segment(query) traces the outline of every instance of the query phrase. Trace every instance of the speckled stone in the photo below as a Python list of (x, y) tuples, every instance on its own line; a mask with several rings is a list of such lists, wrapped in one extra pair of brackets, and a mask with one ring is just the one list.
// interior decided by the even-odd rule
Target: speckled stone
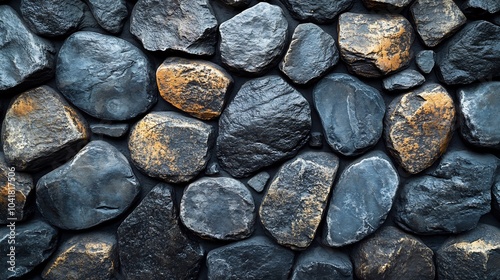
[(327, 23), (332, 22), (337, 15), (351, 7), (353, 3), (353, 0), (339, 0), (335, 1), (323, 0), (281, 0), (285, 5), (288, 9), (291, 15), (296, 19), (300, 21), (312, 21), (318, 23)]

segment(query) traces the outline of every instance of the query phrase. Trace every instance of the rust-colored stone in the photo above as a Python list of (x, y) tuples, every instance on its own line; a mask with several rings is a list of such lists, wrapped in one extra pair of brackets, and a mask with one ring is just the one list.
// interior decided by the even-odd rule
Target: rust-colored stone
[(217, 65), (206, 61), (185, 59), (181, 58), (168, 58), (158, 67), (156, 77), (159, 91), (162, 98), (177, 108), (199, 119), (208, 120), (218, 117), (221, 113), (223, 108), (225, 97), (231, 88), (233, 83), (233, 79), (224, 69)]
[(405, 94), (395, 99), (389, 106), (385, 119), (385, 138), (389, 152), (393, 155), (402, 167), (410, 173), (415, 174), (420, 172), (429, 167), (446, 151), (448, 144), (451, 139), (455, 120), (455, 109), (452, 98), (444, 88), (438, 84), (428, 84), (418, 89)]

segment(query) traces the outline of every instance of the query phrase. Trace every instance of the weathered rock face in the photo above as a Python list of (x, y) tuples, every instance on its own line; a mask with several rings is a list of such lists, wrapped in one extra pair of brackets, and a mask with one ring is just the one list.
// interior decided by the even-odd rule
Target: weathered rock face
[(118, 229), (119, 254), (122, 270), (128, 279), (196, 279), (203, 256), (203, 250), (199, 244), (189, 239), (180, 229), (172, 191), (170, 187), (160, 183), (152, 190), (123, 222)]
[(411, 46), (414, 40), (414, 32), (412, 27), (408, 20), (399, 15), (383, 14), (360, 14), (348, 12), (339, 16), (338, 33), (338, 40), (341, 57), (348, 67), (350, 71), (358, 75), (366, 77), (380, 77), (396, 71), (407, 66), (414, 55), (411, 50)]
[(69, 162), (45, 175), (38, 181), (36, 189), (38, 209), (50, 223), (64, 229), (78, 230), (91, 227), (116, 217), (128, 209), (140, 192), (139, 183), (132, 170), (125, 156), (114, 147), (106, 142), (98, 140), (91, 142), (86, 146)]
[(399, 183), (399, 177), (388, 157), (381, 152), (377, 151), (362, 157), (350, 164), (342, 173), (339, 180), (334, 188), (332, 192), (323, 235), (323, 242), (330, 246), (338, 247), (354, 243), (364, 238), (378, 229), (378, 228), (385, 220), (392, 206)]
[(410, 4), (411, 0), (362, 0), (363, 4), (369, 9), (383, 10), (387, 10), (391, 12), (396, 12), (400, 11), (404, 8), (409, 4)]
[(209, 120), (218, 117), (222, 111), (227, 93), (232, 89), (233, 79), (222, 67), (212, 63), (200, 60), (191, 60), (180, 58), (167, 58), (160, 66), (157, 70), (156, 75), (159, 91), (162, 98), (177, 108), (195, 117), (205, 120)]
[(214, 132), (212, 126), (195, 119), (183, 116), (178, 113), (172, 112), (154, 112), (149, 114), (141, 120), (135, 124), (131, 131), (128, 144), (132, 160), (135, 166), (149, 176), (157, 178), (174, 183), (186, 182), (192, 179), (202, 171), (206, 166), (210, 156), (209, 152), (212, 145)]
[(94, 17), (101, 27), (111, 33), (119, 33), (122, 29), (126, 19), (128, 17), (128, 13), (126, 5), (125, 0), (86, 0), (86, 2), (90, 8)]
[(213, 250), (208, 253), (206, 263), (208, 270), (208, 280), (223, 279), (278, 279), (286, 280), (293, 263), (294, 256), (293, 252), (277, 245), (272, 242), (264, 236), (257, 236), (246, 240), (224, 246)]
[(102, 123), (100, 124), (92, 124), (91, 123), (90, 128), (93, 134), (103, 135), (106, 136), (111, 137), (115, 137), (115, 138), (124, 136), (128, 131), (129, 129), (129, 125), (127, 124), (106, 124)]
[(425, 74), (429, 74), (432, 70), (434, 68), (435, 62), (435, 52), (432, 50), (421, 50), (416, 56), (416, 63), (419, 69)]
[(494, 14), (500, 11), (500, 2), (493, 0), (463, 0), (459, 2), (459, 4), (461, 9), (468, 17), (475, 18), (487, 16), (491, 14)]
[(248, 186), (249, 186), (253, 189), (258, 192), (262, 192), (264, 189), (270, 177), (269, 173), (268, 173), (264, 171), (257, 174), (247, 181)]
[(217, 141), (217, 153), (221, 166), (234, 177), (245, 177), (262, 168), (273, 164), (279, 161), (293, 156), (307, 141), (311, 125), (311, 114), (309, 104), (305, 98), (278, 76), (269, 76), (248, 81), (241, 88), (232, 101), (224, 111), (219, 121), (219, 135)]
[(232, 6), (238, 8), (244, 7), (249, 5), (251, 1), (252, 0), (219, 0), (223, 3), (227, 5)]
[(447, 280), (454, 279), (498, 279), (500, 276), (500, 268), (497, 263), (500, 259), (500, 229), (491, 225), (481, 224), (476, 229), (454, 237), (450, 237), (441, 247), (436, 253), (437, 270), (439, 279)]
[(114, 37), (87, 31), (82, 31), (74, 34), (65, 41), (58, 54), (56, 74), (57, 87), (69, 101), (90, 115), (104, 120), (125, 120), (133, 118), (145, 112), (155, 104), (157, 99), (156, 88), (154, 82), (154, 72), (146, 56), (137, 48), (127, 41)]
[(249, 190), (240, 182), (231, 178), (203, 178), (190, 184), (186, 189), (183, 194), (180, 206), (180, 218), (182, 222), (187, 228), (203, 238), (222, 240), (237, 240), (249, 237), (253, 233), (255, 218), (255, 203)]
[(321, 80), (313, 89), (313, 100), (320, 117), (324, 132), (328, 143), (335, 151), (348, 156), (359, 155), (376, 144), (381, 136), (383, 129), (383, 120), (385, 112), (385, 105), (381, 95), (376, 89), (365, 84), (356, 78), (346, 74), (332, 73)]
[(280, 7), (263, 2), (261, 2), (256, 5), (243, 11), (220, 25), (219, 30), (221, 39), (220, 48), (222, 63), (234, 71), (257, 75), (262, 74), (277, 63), (284, 48), (288, 34), (288, 23)]
[(0, 91), (11, 89), (20, 86), (26, 87), (35, 84), (41, 83), (51, 78), (54, 72), (54, 60), (55, 48), (51, 43), (35, 35), (26, 27), (21, 19), (12, 8), (3, 4), (0, 8), (0, 32), (2, 34), (2, 40), (0, 44)]
[(27, 170), (35, 170), (62, 159), (68, 159), (75, 154), (88, 141), (89, 133), (85, 119), (62, 98), (58, 93), (48, 86), (42, 86), (22, 93), (14, 99), (6, 113), (2, 128), (2, 140), (6, 161), (20, 171)]
[(145, 49), (151, 51), (178, 51), (195, 55), (212, 55), (215, 51), (217, 21), (207, 0), (196, 0), (192, 1), (188, 0), (175, 1), (171, 0), (139, 0), (132, 11), (131, 18), (130, 32), (138, 38), (142, 43)]
[(281, 0), (287, 7), (291, 15), (296, 19), (302, 21), (311, 21), (319, 23), (325, 23), (332, 22), (337, 15), (351, 7), (353, 0), (341, 0), (337, 1), (319, 0)]
[(441, 85), (433, 84), (427, 84), (418, 89), (403, 95), (393, 100), (389, 106), (385, 118), (385, 129), (384, 133), (387, 147), (389, 151), (399, 164), (408, 172), (414, 174), (418, 173), (431, 166), (446, 150), (454, 129), (455, 115), (455, 110), (452, 98)]
[(301, 253), (295, 263), (291, 280), (327, 279), (352, 280), (353, 278), (353, 267), (348, 255), (340, 251), (323, 247), (315, 247), (307, 250), (303, 253)]
[(263, 226), (279, 244), (295, 249), (305, 249), (311, 244), (322, 217), (338, 166), (339, 160), (334, 154), (322, 152), (307, 152), (296, 157), (283, 165), (271, 182), (260, 207), (259, 214)]
[(420, 280), (431, 280), (435, 279), (435, 268), (433, 260), (433, 251), (417, 238), (398, 229), (395, 227), (389, 226), (383, 228), (367, 239), (362, 241), (354, 247), (351, 257), (354, 263), (356, 276), (360, 279), (397, 279)]
[(477, 154), (467, 151), (453, 151), (445, 154), (436, 169), (424, 176), (411, 179), (403, 187), (396, 205), (396, 222), (405, 229), (420, 234), (436, 234), (457, 233), (473, 229), (478, 222), (480, 217), (490, 211), (491, 197), (491, 191), (498, 159), (492, 155), (484, 154)]
[(418, 86), (423, 84), (425, 81), (425, 77), (415, 70), (408, 69), (395, 74), (388, 77), (383, 80), (383, 88), (388, 91), (398, 91), (411, 89)]

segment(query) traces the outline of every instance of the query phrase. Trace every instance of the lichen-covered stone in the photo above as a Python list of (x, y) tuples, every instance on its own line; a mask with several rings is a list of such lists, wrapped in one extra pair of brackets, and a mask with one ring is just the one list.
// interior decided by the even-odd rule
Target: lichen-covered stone
[(117, 33), (121, 32), (126, 19), (128, 17), (128, 13), (126, 5), (125, 0), (85, 0), (89, 7), (94, 17), (101, 27), (111, 33)]
[(455, 120), (455, 110), (452, 98), (444, 88), (438, 84), (431, 83), (423, 86), (411, 92), (405, 94), (393, 100), (389, 106), (385, 118), (385, 138), (387, 147), (390, 153), (403, 168), (410, 173), (415, 174), (420, 172), (429, 167), (446, 151), (448, 144), (451, 139)]
[(311, 248), (300, 254), (295, 264), (291, 278), (291, 280), (329, 279), (348, 280), (353, 280), (353, 267), (348, 255), (338, 250), (324, 247), (316, 246), (318, 247)]
[(264, 189), (270, 177), (269, 173), (263, 171), (257, 174), (247, 181), (248, 186), (249, 186), (253, 189), (258, 192), (262, 192)]
[(312, 21), (318, 23), (327, 23), (332, 22), (337, 15), (346, 10), (350, 8), (353, 3), (353, 0), (339, 0), (335, 1), (323, 0), (281, 0), (285, 5), (289, 11), (292, 16), (296, 19), (300, 21)]
[(415, 60), (416, 64), (421, 71), (425, 74), (429, 74), (432, 70), (434, 68), (435, 62), (435, 52), (432, 50), (423, 50), (419, 52), (418, 53)]
[(116, 138), (124, 136), (129, 130), (129, 125), (125, 123), (123, 124), (113, 124), (99, 123), (97, 124), (92, 124), (91, 123), (90, 128), (93, 134), (103, 135), (105, 136), (112, 137)]
[(425, 81), (425, 77), (417, 71), (411, 69), (407, 69), (395, 74), (388, 77), (383, 80), (383, 86), (385, 90), (390, 91), (398, 91), (411, 89), (423, 84)]
[(391, 12), (399, 12), (409, 4), (413, 0), (362, 0), (364, 5), (369, 9), (383, 10), (387, 10)]
[(339, 163), (338, 159), (334, 154), (323, 152), (306, 152), (287, 162), (282, 166), (271, 182), (263, 199), (259, 212), (261, 222), (264, 227), (279, 244), (295, 249), (305, 249), (310, 245), (314, 238), (322, 217)]
[(348, 12), (339, 16), (338, 33), (338, 40), (341, 57), (347, 65), (349, 70), (358, 75), (366, 77), (378, 77), (383, 76), (401, 69), (408, 65), (413, 56), (411, 46), (414, 40), (414, 31), (409, 21), (401, 15), (387, 14), (360, 14)]
[(182, 58), (168, 58), (157, 68), (156, 77), (159, 92), (162, 98), (177, 108), (195, 117), (205, 120), (209, 120), (217, 117), (221, 114), (226, 96), (232, 88), (233, 80), (231, 76), (221, 67), (213, 63), (207, 61), (186, 59)]
[(132, 161), (137, 168), (149, 176), (167, 181), (173, 183), (187, 182), (204, 170), (210, 157), (210, 151), (213, 141), (214, 131), (213, 127), (199, 120), (187, 117), (175, 112), (154, 112), (147, 115), (141, 120), (135, 124), (131, 130), (128, 145)]

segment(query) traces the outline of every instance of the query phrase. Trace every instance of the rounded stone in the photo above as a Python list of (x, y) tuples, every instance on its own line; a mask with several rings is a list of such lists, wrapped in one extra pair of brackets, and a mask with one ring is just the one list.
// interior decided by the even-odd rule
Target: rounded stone
[(369, 9), (382, 10), (387, 10), (390, 12), (400, 12), (413, 0), (362, 0), (363, 4)]
[(411, 89), (421, 85), (425, 82), (425, 77), (417, 71), (412, 69), (408, 69), (392, 75), (388, 77), (383, 80), (383, 88), (388, 91), (398, 91)]
[(292, 275), (290, 280), (308, 280), (312, 279), (323, 280), (331, 279), (342, 280), (353, 280), (353, 267), (348, 255), (340, 251), (340, 250), (317, 246), (318, 247), (311, 248), (300, 254), (295, 263)]
[(95, 19), (101, 27), (111, 33), (120, 33), (126, 20), (128, 16), (128, 13), (125, 0), (85, 0), (89, 7)]
[(312, 21), (318, 23), (329, 23), (333, 21), (335, 17), (352, 6), (354, 0), (339, 0), (335, 1), (323, 0), (280, 0), (287, 8), (292, 16), (296, 19), (300, 21)]
[(415, 60), (418, 67), (424, 74), (429, 74), (432, 70), (434, 68), (435, 62), (435, 52), (432, 50), (421, 50), (416, 56), (416, 60)]

